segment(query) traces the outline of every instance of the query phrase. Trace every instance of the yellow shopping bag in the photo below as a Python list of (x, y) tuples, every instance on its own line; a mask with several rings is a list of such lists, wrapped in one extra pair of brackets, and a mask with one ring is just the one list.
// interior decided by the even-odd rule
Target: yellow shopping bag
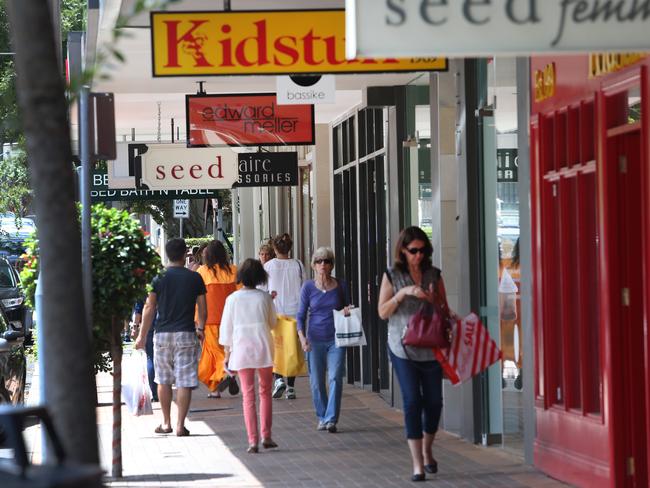
[(278, 315), (276, 325), (272, 332), (274, 340), (274, 372), (286, 377), (304, 375), (308, 372), (302, 349), (297, 332), (297, 324), (295, 319), (282, 315)]

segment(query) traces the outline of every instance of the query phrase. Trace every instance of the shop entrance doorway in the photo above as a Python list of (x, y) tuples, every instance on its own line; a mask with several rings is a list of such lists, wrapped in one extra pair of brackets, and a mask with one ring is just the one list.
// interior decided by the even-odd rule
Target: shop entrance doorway
[[(620, 374), (614, 374), (615, 382), (620, 381), (617, 394), (621, 401), (620, 411), (613, 414), (620, 424), (616, 430), (620, 435), (615, 457), (617, 480), (616, 486), (635, 487), (648, 487), (647, 456), (647, 436), (646, 411), (644, 329), (643, 311), (644, 301), (642, 262), (644, 253), (642, 236), (643, 222), (643, 183), (641, 163), (641, 122), (633, 122), (608, 130), (608, 171), (615, 182), (613, 199), (615, 211), (612, 216), (611, 241), (613, 245), (611, 255), (618, 256), (612, 283), (614, 287), (611, 291), (614, 318), (619, 317), (617, 325), (615, 320), (612, 327), (615, 368)], [(625, 240), (616, 236), (631, 236)]]

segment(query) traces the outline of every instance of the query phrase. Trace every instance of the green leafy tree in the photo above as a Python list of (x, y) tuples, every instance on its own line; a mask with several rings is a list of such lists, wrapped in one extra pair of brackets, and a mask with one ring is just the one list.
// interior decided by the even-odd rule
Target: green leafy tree
[(19, 150), (14, 152), (10, 155), (0, 160), (0, 186), (3, 190), (0, 194), (0, 213), (8, 212), (12, 212), (18, 217), (22, 217), (27, 214), (32, 198), (32, 193), (29, 178), (29, 173), (26, 161), (26, 155), (24, 151)]
[[(113, 410), (114, 414), (113, 433), (113, 475), (120, 477), (122, 472), (121, 457), (121, 391), (122, 333), (124, 321), (129, 317), (135, 301), (146, 298), (148, 286), (161, 269), (161, 261), (138, 222), (130, 217), (127, 212), (97, 204), (92, 207), (92, 216), (93, 322), (94, 364), (95, 372), (113, 370)], [(38, 267), (39, 250), (37, 239), (27, 241), (26, 262), (21, 274), (22, 284), (29, 304), (33, 306)]]

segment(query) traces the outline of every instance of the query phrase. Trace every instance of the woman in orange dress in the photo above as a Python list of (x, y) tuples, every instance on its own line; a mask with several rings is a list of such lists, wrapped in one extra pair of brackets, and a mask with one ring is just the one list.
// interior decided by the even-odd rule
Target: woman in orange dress
[(228, 382), (223, 382), (226, 377), (224, 369), (224, 361), (225, 355), (223, 346), (219, 344), (219, 330), (226, 297), (241, 287), (236, 284), (237, 267), (229, 263), (228, 255), (225, 248), (221, 242), (214, 240), (208, 244), (203, 253), (203, 264), (197, 270), (203, 279), (206, 286), (207, 315), (205, 327), (205, 338), (198, 368), (199, 380), (205, 384), (210, 390), (209, 398), (220, 398), (219, 385), (230, 386), (229, 390), (231, 394), (235, 394), (239, 391), (234, 377)]

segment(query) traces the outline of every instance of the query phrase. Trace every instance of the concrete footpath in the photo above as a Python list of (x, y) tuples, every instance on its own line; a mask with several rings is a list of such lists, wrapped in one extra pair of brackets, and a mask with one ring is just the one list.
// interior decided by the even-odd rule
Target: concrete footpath
[[(159, 404), (154, 403), (154, 415), (133, 418), (123, 406), (122, 417), (123, 478), (119, 479), (106, 478), (107, 485), (113, 487), (382, 487), (414, 486), (410, 479), (410, 458), (404, 436), (402, 413), (390, 407), (376, 394), (349, 386), (344, 388), (339, 433), (317, 432), (307, 378), (298, 378), (296, 388), (298, 398), (294, 400), (274, 399), (273, 438), (281, 447), (254, 455), (246, 453), (247, 443), (241, 405), (241, 395), (232, 397), (226, 392), (222, 399), (207, 399), (207, 389), (202, 386), (194, 392), (187, 427), (192, 434), (188, 437), (155, 434), (154, 430), (161, 420)], [(441, 431), (434, 446), (434, 455), (439, 464), (439, 474), (428, 476), (424, 486), (451, 487), (468, 487), (547, 488), (568, 486), (549, 478), (499, 447), (485, 448), (471, 444)], [(112, 377), (108, 374), (99, 374), (97, 380), (99, 406), (97, 410), (102, 466), (107, 473), (111, 472), (112, 413), (111, 402)], [(38, 425), (29, 428), (26, 433), (34, 463), (40, 460), (40, 437)], [(29, 403), (38, 404), (38, 376), (35, 371), (30, 386)], [(173, 421), (176, 407), (172, 407)]]
[[(133, 417), (123, 407), (123, 479), (106, 479), (109, 485), (115, 487), (148, 486), (279, 487), (381, 487), (414, 486), (410, 479), (410, 458), (405, 440), (401, 412), (391, 408), (374, 393), (347, 386), (344, 391), (338, 433), (317, 432), (307, 378), (298, 378), (296, 388), (298, 399), (292, 401), (284, 399), (274, 400), (273, 437), (280, 447), (254, 455), (246, 453), (247, 443), (241, 405), (241, 395), (232, 397), (226, 392), (222, 399), (207, 399), (207, 390), (203, 386), (194, 393), (187, 426), (192, 436), (158, 435), (153, 432), (161, 419), (159, 405), (154, 403), (154, 416)], [(552, 487), (567, 486), (549, 478), (497, 447), (485, 448), (473, 445), (441, 431), (434, 447), (434, 454), (441, 468), (438, 475), (428, 475), (427, 484), (443, 487)], [(111, 376), (101, 374), (98, 378), (99, 403), (98, 418), (103, 465), (110, 474), (111, 418)], [(172, 412), (172, 426), (175, 413), (174, 406)]]

